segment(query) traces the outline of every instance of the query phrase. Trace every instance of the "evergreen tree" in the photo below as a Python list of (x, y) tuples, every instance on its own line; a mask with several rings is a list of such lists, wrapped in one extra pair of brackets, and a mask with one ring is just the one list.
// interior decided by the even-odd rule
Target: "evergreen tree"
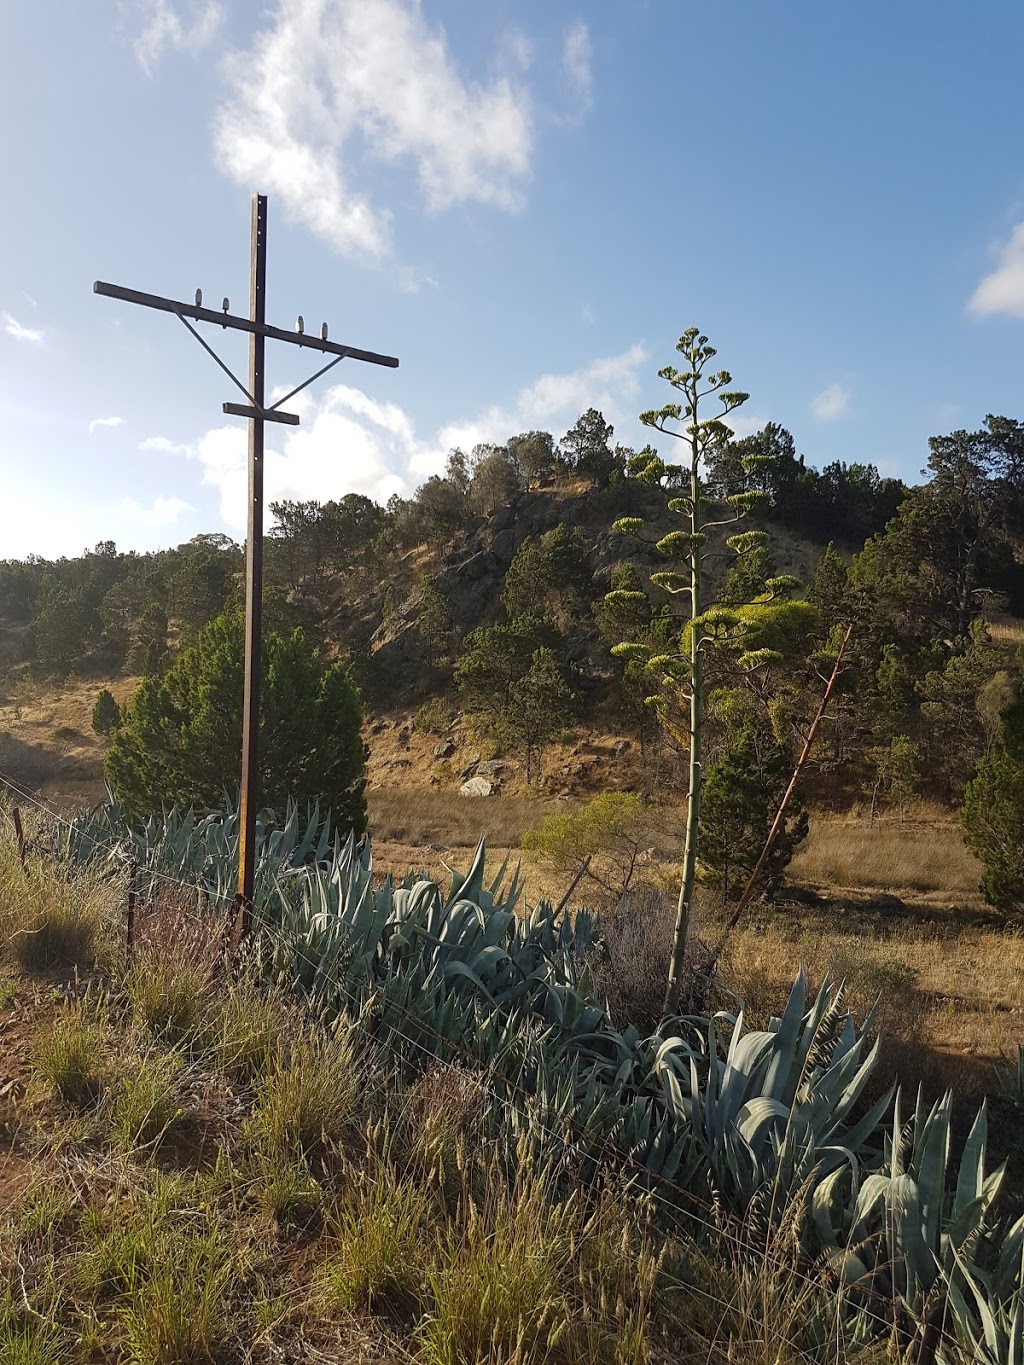
[(430, 577), (426, 579), (420, 591), (417, 627), (424, 648), (427, 665), (431, 667), (448, 658), (455, 638), (455, 631), (451, 611), (447, 600), (434, 579)]
[(510, 622), (476, 628), (465, 637), (462, 654), (455, 668), (455, 681), (466, 709), (497, 726), (510, 698), (512, 688), (529, 670), (537, 649), (554, 647), (559, 637), (548, 624), (534, 616), (521, 616)]
[(106, 735), (117, 729), (121, 721), (121, 713), (117, 702), (109, 690), (105, 688), (100, 691), (92, 712), (91, 722), (94, 730), (98, 733)]
[[(714, 695), (715, 708), (725, 733), (704, 778), (700, 836), (700, 859), (703, 879), (722, 888), (724, 900), (740, 894), (759, 859), (792, 771), (788, 754), (750, 692), (731, 690)], [(774, 844), (765, 875), (767, 891), (773, 895), (784, 869), (808, 830), (807, 812), (798, 807), (789, 810), (783, 831)]]
[(528, 670), (510, 686), (507, 700), (499, 719), (499, 731), (510, 746), (524, 756), (526, 783), (531, 784), (544, 748), (567, 723), (571, 715), (572, 697), (553, 650), (541, 647), (534, 652)]
[[(146, 815), (172, 803), (216, 809), (237, 779), (241, 742), (244, 622), (240, 614), (224, 614), (204, 628), (163, 677), (146, 676), (125, 712), (104, 766), (118, 800), (134, 815)], [(364, 755), (358, 692), (341, 665), (323, 660), (298, 630), (287, 638), (273, 633), (264, 636), (258, 800), (282, 813), (288, 797), (319, 800), (341, 828), (366, 829)]]
[(974, 776), (967, 785), (961, 812), (961, 820), (966, 842), (981, 861), (983, 868), (982, 886), (987, 900), (998, 909), (1009, 912), (1024, 911), (1024, 760), (1001, 744), (981, 759)]

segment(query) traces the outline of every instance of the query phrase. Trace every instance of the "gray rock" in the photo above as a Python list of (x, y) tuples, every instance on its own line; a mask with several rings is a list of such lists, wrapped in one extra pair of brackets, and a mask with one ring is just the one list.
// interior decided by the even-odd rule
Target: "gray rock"
[(516, 513), (512, 507), (506, 506), (497, 508), (492, 512), (489, 522), (492, 533), (496, 535), (512, 527), (516, 520)]
[(619, 757), (631, 747), (629, 740), (621, 739), (614, 744), (614, 752), (617, 758)]
[(448, 759), (455, 753), (455, 745), (451, 739), (445, 739), (434, 748), (434, 757), (438, 759)]
[(491, 552), (495, 559), (504, 566), (510, 564), (515, 555), (517, 544), (517, 535), (515, 529), (509, 528), (502, 531), (494, 536), (491, 547)]
[(502, 761), (492, 760), (491, 761), (481, 762), (477, 765), (476, 770), (479, 775), (486, 777), (498, 777), (505, 769), (508, 765)]
[(475, 776), (462, 783), (459, 792), (460, 796), (467, 797), (484, 797), (491, 796), (494, 792), (495, 788), (493, 783), (484, 777)]

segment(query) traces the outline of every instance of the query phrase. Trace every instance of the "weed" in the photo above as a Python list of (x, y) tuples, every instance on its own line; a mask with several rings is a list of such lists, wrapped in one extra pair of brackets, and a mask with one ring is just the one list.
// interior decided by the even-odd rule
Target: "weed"
[(115, 889), (90, 873), (63, 874), (33, 858), (23, 866), (12, 843), (0, 843), (0, 955), (27, 973), (41, 973), (68, 967), (89, 968), (102, 950), (102, 930), (110, 919)]
[(109, 1117), (111, 1138), (115, 1146), (123, 1152), (156, 1145), (184, 1116), (179, 1102), (177, 1080), (181, 1065), (180, 1059), (171, 1054), (150, 1052), (141, 1057), (133, 1070), (123, 1076), (111, 1099)]
[(483, 1360), (538, 1362), (550, 1359), (571, 1327), (573, 1312), (566, 1284), (573, 1251), (576, 1211), (572, 1201), (556, 1202), (543, 1180), (533, 1179), (511, 1194), (500, 1190), (481, 1209), (467, 1199), (458, 1222), (449, 1226), (441, 1250), (440, 1265), (430, 1273), (431, 1305), (419, 1333), (425, 1356), (434, 1365), (456, 1365)]
[(227, 1329), (224, 1299), (232, 1277), (232, 1266), (226, 1250), (214, 1232), (200, 1238), (163, 1233), (158, 1239), (150, 1269), (129, 1295), (119, 1314), (130, 1365), (194, 1365), (198, 1362), (214, 1362), (218, 1345)]
[(307, 1230), (319, 1216), (323, 1203), (323, 1190), (301, 1160), (274, 1154), (258, 1167), (255, 1176), (256, 1203), (281, 1229)]
[(207, 1018), (211, 981), (210, 968), (197, 960), (185, 945), (168, 951), (158, 945), (147, 944), (138, 949), (124, 981), (136, 1021), (145, 1028), (154, 1040), (167, 1046), (199, 1045)]
[(452, 1195), (459, 1177), (459, 1167), (464, 1164), (466, 1144), (474, 1121), (481, 1112), (483, 1092), (479, 1075), (456, 1065), (439, 1065), (421, 1076), (412, 1088), (407, 1099), (405, 1130), (410, 1161), (419, 1174), (438, 1183), (448, 1198)]
[(84, 1018), (81, 1008), (76, 1006), (55, 1021), (51, 1027), (37, 1038), (34, 1051), (35, 1067), (51, 1086), (60, 1100), (72, 1108), (83, 1109), (94, 1103), (99, 1096), (101, 1085), (98, 1042), (94, 1027)]

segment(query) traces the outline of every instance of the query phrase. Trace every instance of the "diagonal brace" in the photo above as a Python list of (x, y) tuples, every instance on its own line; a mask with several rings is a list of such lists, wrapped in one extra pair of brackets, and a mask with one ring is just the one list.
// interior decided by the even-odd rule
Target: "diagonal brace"
[(226, 364), (198, 332), (181, 313), (177, 313), (179, 319), (187, 329), (227, 375), (254, 407), (258, 406), (249, 391), (233, 373)]

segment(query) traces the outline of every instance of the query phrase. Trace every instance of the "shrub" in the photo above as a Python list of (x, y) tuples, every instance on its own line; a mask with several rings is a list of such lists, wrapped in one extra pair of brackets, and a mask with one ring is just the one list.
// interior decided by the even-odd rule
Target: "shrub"
[(1020, 911), (1024, 906), (1024, 759), (1000, 744), (982, 758), (971, 781), (967, 785), (961, 815), (966, 843), (983, 863), (983, 891), (990, 903), (1003, 911)]
[(119, 705), (109, 690), (105, 688), (100, 691), (93, 709), (91, 719), (92, 727), (96, 732), (104, 735), (109, 734), (121, 724), (121, 713)]
[(633, 879), (644, 842), (650, 831), (650, 815), (642, 798), (635, 793), (605, 792), (573, 810), (556, 812), (546, 817), (537, 829), (526, 832), (522, 837), (522, 848), (540, 852), (553, 867), (568, 875), (575, 875), (586, 864), (586, 875), (617, 900), (627, 891)]

